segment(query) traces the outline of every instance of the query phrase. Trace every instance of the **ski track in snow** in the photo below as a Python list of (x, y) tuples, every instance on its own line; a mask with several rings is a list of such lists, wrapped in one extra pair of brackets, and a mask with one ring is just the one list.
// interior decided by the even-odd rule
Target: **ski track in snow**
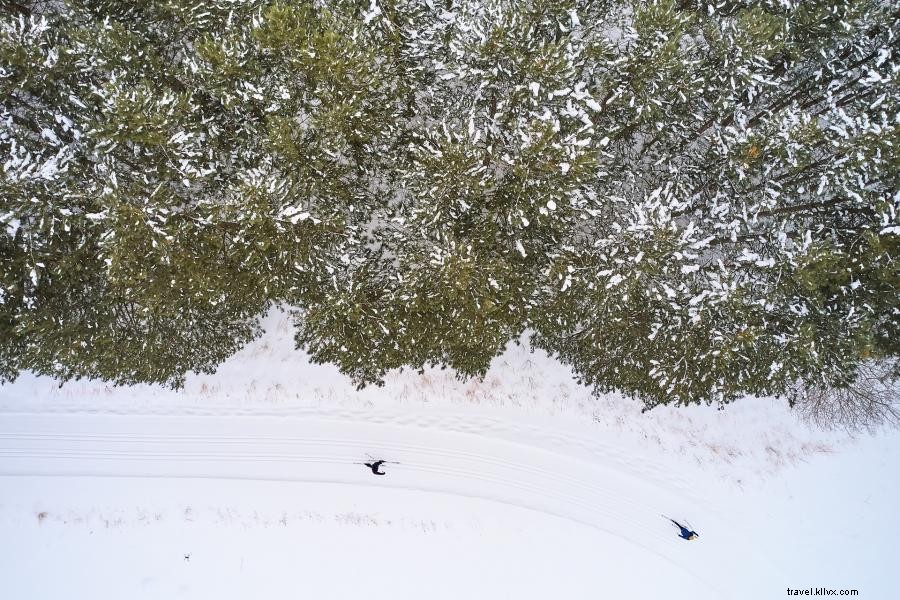
[[(660, 465), (630, 460), (623, 450), (579, 435), (515, 421), (457, 415), (413, 414), (401, 412), (309, 409), (305, 417), (244, 417), (60, 414), (5, 414), (0, 427), (0, 475), (22, 475), (104, 477), (205, 478), (312, 482), (383, 487), (457, 495), (513, 505), (588, 525), (653, 554), (689, 574), (714, 597), (728, 597), (687, 563), (681, 544), (661, 513), (690, 514), (703, 505), (706, 527), (741, 535), (741, 527), (721, 515), (681, 478)], [(359, 464), (367, 452), (402, 463), (387, 467), (387, 477), (375, 477)]]

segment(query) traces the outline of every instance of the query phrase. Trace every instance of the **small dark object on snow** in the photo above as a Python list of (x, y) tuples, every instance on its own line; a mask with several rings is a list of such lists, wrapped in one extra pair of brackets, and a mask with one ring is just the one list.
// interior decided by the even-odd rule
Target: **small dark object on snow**
[(370, 468), (375, 475), (384, 475), (387, 474), (379, 470), (380, 466), (387, 461), (379, 460), (372, 463), (362, 463), (366, 466)]
[(189, 562), (191, 554), (185, 554), (184, 556), (184, 560)]
[(687, 528), (676, 521), (672, 519), (668, 519), (680, 529), (679, 536), (680, 537), (686, 540), (693, 540), (700, 536), (699, 534)]

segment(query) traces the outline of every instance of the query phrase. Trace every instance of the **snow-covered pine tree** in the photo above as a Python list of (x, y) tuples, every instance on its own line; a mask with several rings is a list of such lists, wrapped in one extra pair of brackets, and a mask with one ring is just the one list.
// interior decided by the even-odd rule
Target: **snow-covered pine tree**
[(366, 208), (365, 236), (347, 259), (346, 280), (305, 310), (299, 322), (298, 340), (318, 360), (335, 363), (361, 383), (376, 381), (389, 369), (403, 366), (450, 365), (463, 375), (481, 374), (510, 340), (517, 339), (525, 329), (552, 252), (583, 217), (596, 161), (592, 138), (596, 136), (578, 99), (589, 98), (584, 86), (602, 58), (601, 42), (574, 36), (571, 7), (556, 2), (499, 2), (428, 3), (380, 2), (364, 16), (369, 34), (383, 39), (403, 95), (384, 177), (375, 184), (379, 195)]
[(897, 356), (898, 294), (897, 244), (898, 170), (898, 12), (889, 3), (845, 1), (799, 2), (661, 2), (636, 3), (622, 30), (618, 61), (598, 91), (604, 95), (603, 126), (612, 141), (602, 169), (615, 175), (596, 188), (599, 198), (618, 199), (598, 209), (602, 217), (587, 221), (589, 234), (558, 255), (556, 270), (566, 292), (548, 290), (536, 324), (539, 345), (559, 353), (583, 379), (603, 389), (625, 390), (641, 396), (647, 404), (727, 401), (741, 394), (780, 394), (797, 381), (834, 386), (852, 385), (858, 364), (872, 357)]
[[(135, 2), (77, 0), (70, 2), (19, 2), (10, 4), (0, 26), (0, 145), (4, 154), (0, 214), (3, 224), (3, 326), (11, 332), (3, 343), (4, 375), (26, 368), (64, 378), (91, 376), (120, 382), (161, 381), (177, 384), (187, 370), (210, 370), (258, 333), (257, 318), (273, 300), (301, 298), (329, 279), (324, 266), (341, 242), (346, 202), (355, 180), (339, 155), (328, 153), (345, 121), (337, 115), (341, 105), (305, 92), (295, 80), (341, 54), (329, 15), (253, 2)], [(285, 124), (312, 117), (323, 119), (318, 142), (303, 140), (315, 160), (289, 155), (301, 130)]]

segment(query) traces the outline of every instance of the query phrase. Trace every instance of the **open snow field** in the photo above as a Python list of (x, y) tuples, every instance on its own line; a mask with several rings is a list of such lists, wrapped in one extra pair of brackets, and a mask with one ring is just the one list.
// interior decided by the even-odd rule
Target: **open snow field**
[[(856, 439), (808, 430), (779, 401), (747, 399), (719, 412), (712, 408), (658, 409), (642, 415), (636, 403), (613, 395), (598, 399), (572, 381), (569, 371), (541, 354), (516, 346), (503, 355), (483, 381), (457, 382), (449, 371), (392, 374), (384, 387), (357, 391), (331, 367), (311, 365), (292, 346), (288, 317), (274, 312), (267, 321), (267, 334), (209, 376), (192, 376), (180, 392), (149, 386), (115, 388), (90, 380), (59, 386), (47, 379), (28, 377), (0, 388), (0, 579), (3, 599), (278, 598), (517, 598), (783, 598), (789, 588), (856, 589), (860, 598), (900, 598), (900, 434), (894, 431)], [(396, 462), (379, 478), (359, 464), (369, 454)], [(702, 537), (686, 543), (663, 515), (689, 522)]]

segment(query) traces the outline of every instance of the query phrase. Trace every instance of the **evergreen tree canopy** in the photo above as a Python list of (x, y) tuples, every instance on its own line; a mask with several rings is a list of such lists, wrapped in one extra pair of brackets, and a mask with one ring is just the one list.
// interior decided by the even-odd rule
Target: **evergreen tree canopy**
[(784, 394), (799, 382), (820, 387), (852, 387), (862, 363), (900, 356), (900, 184), (900, 10), (883, 0), (642, 1), (519, 0), (154, 0), (1, 1), (0, 32), (0, 378), (28, 369), (64, 379), (86, 376), (121, 382), (180, 382), (188, 370), (210, 371), (258, 333), (258, 319), (273, 303), (296, 306), (297, 343), (318, 361), (334, 363), (359, 384), (378, 383), (389, 369), (441, 364), (477, 376), (506, 345), (528, 331), (534, 346), (554, 353), (597, 391), (619, 390), (656, 403), (726, 402), (745, 394)]

